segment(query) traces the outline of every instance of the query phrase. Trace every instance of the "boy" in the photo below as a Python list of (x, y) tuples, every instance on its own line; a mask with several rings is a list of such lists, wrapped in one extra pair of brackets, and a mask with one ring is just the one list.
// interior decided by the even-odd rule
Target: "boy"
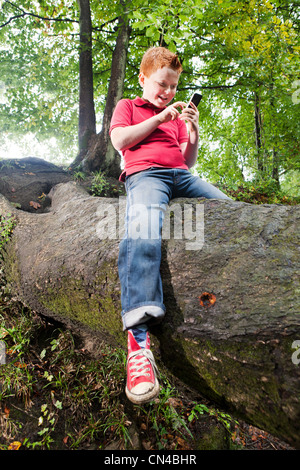
[(197, 161), (199, 133), (198, 124), (199, 117), (198, 110), (193, 104), (188, 108), (184, 102), (179, 102), (169, 105), (175, 95), (182, 67), (177, 56), (167, 49), (160, 47), (154, 47), (145, 52), (140, 67), (139, 82), (143, 90), (142, 98), (138, 97), (133, 100), (123, 99), (117, 104), (111, 121), (110, 134), (113, 146), (123, 154), (125, 165), (119, 180), (125, 181), (127, 194), (127, 205), (125, 223), (125, 235), (120, 244), (118, 268), (121, 285), (122, 318), (124, 330), (128, 330), (128, 347), (126, 395), (133, 403), (140, 404), (148, 402), (159, 394), (159, 386), (154, 358), (150, 348), (148, 326), (161, 321), (165, 313), (160, 272), (161, 250), (161, 231), (165, 211), (170, 199), (177, 197), (200, 197), (229, 199), (226, 195), (213, 186), (192, 175), (189, 170)]

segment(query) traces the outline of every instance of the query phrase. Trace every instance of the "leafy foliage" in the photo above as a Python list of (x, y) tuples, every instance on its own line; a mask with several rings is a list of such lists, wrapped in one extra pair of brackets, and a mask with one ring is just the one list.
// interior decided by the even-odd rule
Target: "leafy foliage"
[(0, 255), (1, 257), (1, 252), (6, 243), (8, 242), (12, 234), (15, 224), (15, 219), (12, 215), (8, 214), (7, 216), (0, 215)]
[(278, 188), (276, 181), (269, 179), (271, 180), (256, 182), (245, 182), (238, 184), (231, 184), (221, 185), (221, 189), (233, 199), (240, 201), (257, 204), (278, 204), (295, 205), (300, 203), (300, 197), (292, 197), (287, 195)]
[[(239, 184), (249, 181), (273, 181), (287, 193), (297, 194), (299, 190), (299, 152), (300, 130), (298, 124), (300, 116), (299, 97), (300, 84), (298, 74), (300, 62), (299, 17), (296, 0), (250, 0), (246, 1), (212, 0), (160, 0), (146, 3), (141, 0), (101, 2), (90, 0), (93, 28), (94, 95), (98, 130), (100, 130), (110, 74), (112, 54), (117, 34), (117, 20), (124, 7), (131, 25), (131, 36), (129, 46), (124, 96), (133, 98), (140, 93), (137, 77), (141, 58), (145, 50), (152, 45), (163, 45), (178, 53), (184, 68), (178, 90), (178, 99), (186, 100), (194, 89), (201, 89), (204, 97), (199, 107), (201, 140), (197, 168), (198, 174), (214, 183)], [(0, 124), (2, 145), (9, 139), (30, 133), (40, 142), (56, 145), (62, 158), (74, 159), (77, 146), (79, 19), (78, 4), (69, 0), (40, 0), (35, 3), (17, 0), (13, 2), (4, 0), (0, 11), (1, 85)]]
[[(22, 16), (14, 21), (11, 28), (5, 27), (0, 30), (2, 34), (1, 49), (1, 79), (5, 86), (5, 95), (0, 107), (0, 121), (2, 141), (6, 135), (23, 135), (30, 132), (34, 134), (42, 141), (54, 136), (63, 142), (65, 146), (70, 146), (74, 137), (77, 115), (77, 84), (78, 78), (75, 72), (78, 58), (71, 43), (71, 37), (66, 37), (66, 29), (69, 25), (62, 22), (55, 24), (55, 28), (48, 22), (35, 17), (27, 16)], [(3, 5), (2, 18), (6, 12), (9, 17), (20, 10), (6, 1)], [(23, 2), (20, 12), (22, 13), (26, 7)]]
[(100, 171), (96, 172), (93, 176), (91, 187), (91, 193), (95, 196), (105, 196), (109, 188), (109, 183), (105, 175)]

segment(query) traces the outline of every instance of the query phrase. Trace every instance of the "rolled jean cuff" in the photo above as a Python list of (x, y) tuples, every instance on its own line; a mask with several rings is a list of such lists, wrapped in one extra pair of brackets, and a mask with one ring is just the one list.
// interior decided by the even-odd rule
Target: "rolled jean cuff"
[(155, 324), (160, 323), (165, 315), (165, 308), (160, 305), (150, 304), (142, 305), (124, 313), (123, 313), (122, 317), (123, 325), (123, 329), (124, 331), (137, 325), (147, 323), (151, 324)]

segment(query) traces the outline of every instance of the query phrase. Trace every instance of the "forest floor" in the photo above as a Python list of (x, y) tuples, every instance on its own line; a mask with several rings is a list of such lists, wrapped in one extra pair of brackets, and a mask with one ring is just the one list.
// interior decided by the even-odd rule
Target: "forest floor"
[(294, 450), (289, 445), (264, 431), (233, 417), (225, 410), (221, 410), (162, 372), (160, 397), (145, 406), (134, 406), (124, 397), (126, 352), (102, 344), (97, 357), (91, 354), (83, 340), (75, 336), (61, 325), (52, 323), (27, 309), (11, 296), (2, 278), (0, 285), (0, 344), (3, 353), (0, 368), (0, 450), (99, 450), (114, 451), (123, 450), (166, 451), (217, 450)]
[[(0, 450), (101, 450), (114, 451), (123, 450), (166, 451), (223, 450), (294, 450), (288, 444), (260, 429), (233, 416), (226, 410), (220, 409), (185, 386), (163, 369), (163, 364), (158, 364), (161, 370), (161, 389), (159, 398), (144, 406), (134, 406), (127, 399), (124, 392), (126, 355), (125, 351), (100, 344), (96, 356), (82, 337), (77, 336), (60, 324), (51, 322), (26, 308), (12, 297), (5, 283), (0, 266)], [(116, 182), (112, 183), (101, 174), (88, 178), (78, 173), (72, 177), (94, 195), (115, 197), (121, 194), (122, 189)], [(238, 200), (250, 198), (252, 203), (295, 203), (295, 201), (274, 200), (274, 190), (271, 201), (265, 187), (253, 194), (253, 188), (226, 188), (229, 195)], [(7, 176), (16, 174), (16, 162), (9, 164), (5, 163)], [(27, 178), (34, 177), (37, 169), (30, 171), (23, 166), (19, 168), (23, 179), (25, 168)], [(6, 181), (7, 188), (13, 188), (11, 199), (16, 198), (16, 183)], [(27, 200), (37, 201), (39, 188)], [(27, 210), (36, 211), (36, 207), (31, 207)], [(33, 185), (26, 185), (34, 189)]]

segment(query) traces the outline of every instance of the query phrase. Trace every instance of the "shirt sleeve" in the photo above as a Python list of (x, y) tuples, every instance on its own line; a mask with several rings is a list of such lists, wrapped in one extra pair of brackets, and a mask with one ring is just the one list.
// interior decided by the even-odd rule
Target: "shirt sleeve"
[(111, 134), (111, 132), (114, 128), (121, 127), (126, 127), (131, 125), (132, 119), (132, 105), (131, 100), (127, 99), (121, 99), (117, 104), (115, 109), (111, 120), (109, 133)]

